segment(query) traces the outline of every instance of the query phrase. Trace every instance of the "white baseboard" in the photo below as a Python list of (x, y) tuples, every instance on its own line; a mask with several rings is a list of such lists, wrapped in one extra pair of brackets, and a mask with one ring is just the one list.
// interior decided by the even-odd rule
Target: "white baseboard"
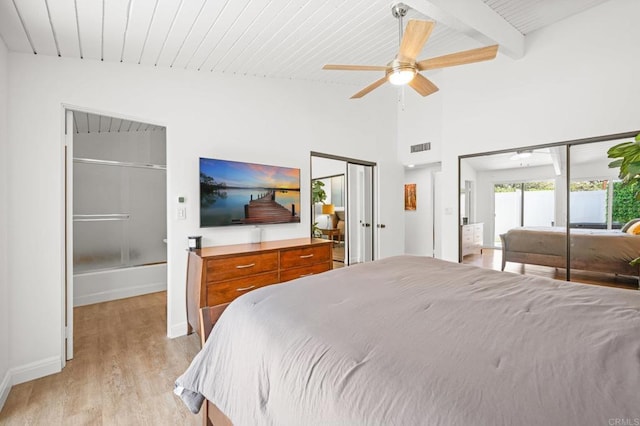
[(169, 328), (168, 332), (168, 336), (169, 338), (173, 338), (180, 337), (186, 335), (187, 331), (187, 324), (189, 324), (185, 321), (180, 323), (171, 325)]
[(60, 356), (55, 356), (13, 368), (9, 372), (11, 379), (11, 384), (15, 385), (43, 377), (60, 372), (62, 367)]
[(114, 300), (137, 296), (166, 290), (167, 286), (166, 282), (158, 282), (134, 287), (119, 289), (115, 289), (102, 292), (89, 294), (77, 297), (74, 297), (74, 307), (81, 306)]
[(7, 371), (4, 377), (0, 383), (0, 411), (3, 408), (8, 396), (11, 389), (11, 376), (10, 371)]

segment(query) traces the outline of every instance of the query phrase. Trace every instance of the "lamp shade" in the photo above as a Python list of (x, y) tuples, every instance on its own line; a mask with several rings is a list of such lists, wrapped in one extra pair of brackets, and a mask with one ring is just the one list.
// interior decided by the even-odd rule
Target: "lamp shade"
[(332, 204), (323, 204), (322, 207), (322, 214), (334, 214), (334, 205)]

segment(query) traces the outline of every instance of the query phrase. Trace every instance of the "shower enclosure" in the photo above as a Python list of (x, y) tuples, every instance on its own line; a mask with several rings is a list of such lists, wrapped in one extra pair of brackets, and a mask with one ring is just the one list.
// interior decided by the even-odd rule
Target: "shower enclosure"
[(73, 157), (73, 290), (74, 306), (78, 306), (158, 291), (166, 289), (166, 137), (164, 128), (148, 124), (78, 112), (74, 112)]

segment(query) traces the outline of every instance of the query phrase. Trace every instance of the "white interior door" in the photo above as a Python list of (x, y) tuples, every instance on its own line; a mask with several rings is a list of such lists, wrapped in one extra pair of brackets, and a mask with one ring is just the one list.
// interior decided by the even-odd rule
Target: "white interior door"
[(347, 163), (347, 183), (348, 205), (347, 217), (348, 227), (348, 263), (352, 264), (365, 262), (373, 260), (373, 167), (357, 164)]

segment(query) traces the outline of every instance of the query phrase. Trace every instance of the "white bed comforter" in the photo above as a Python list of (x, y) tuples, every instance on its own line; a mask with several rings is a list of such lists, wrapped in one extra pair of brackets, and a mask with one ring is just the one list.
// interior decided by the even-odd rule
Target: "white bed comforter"
[(492, 271), (421, 257), (401, 256), (333, 271), (291, 282), (258, 289), (238, 299), (227, 308), (206, 344), (176, 384), (199, 393), (213, 402), (237, 425), (612, 425), (621, 420), (640, 422), (640, 292), (605, 288)]

